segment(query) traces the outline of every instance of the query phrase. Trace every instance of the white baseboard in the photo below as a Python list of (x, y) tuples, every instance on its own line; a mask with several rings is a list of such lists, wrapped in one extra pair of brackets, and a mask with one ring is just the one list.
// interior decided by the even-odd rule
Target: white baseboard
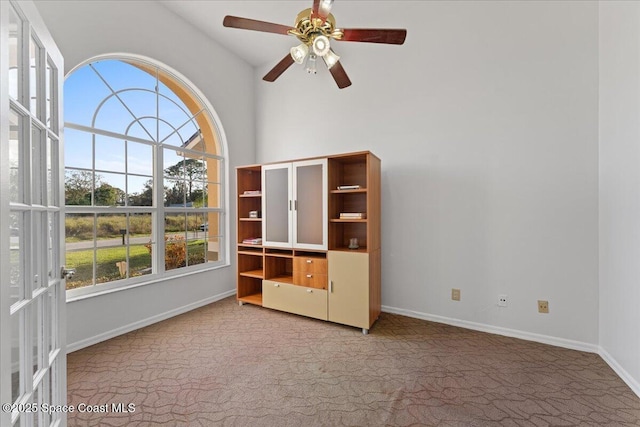
[(473, 330), (484, 332), (547, 344), (570, 349), (594, 353), (599, 353), (600, 349), (598, 345), (556, 337), (489, 325), (446, 317), (387, 306), (383, 306), (381, 311), (441, 323)]
[(640, 383), (635, 379), (602, 347), (599, 347), (599, 354), (603, 359), (616, 373), (631, 389), (639, 398), (640, 396)]
[(223, 299), (236, 294), (236, 290), (234, 289), (195, 302), (136, 322), (117, 328), (83, 340), (68, 344), (66, 348), (67, 354), (129, 332), (139, 329), (184, 313)]

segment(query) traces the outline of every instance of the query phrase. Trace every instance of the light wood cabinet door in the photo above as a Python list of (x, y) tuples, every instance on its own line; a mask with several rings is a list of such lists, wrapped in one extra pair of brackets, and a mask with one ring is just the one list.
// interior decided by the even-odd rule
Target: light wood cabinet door
[(328, 320), (334, 322), (367, 329), (370, 327), (369, 314), (369, 254), (341, 251), (328, 251), (329, 286), (328, 301)]
[(327, 320), (327, 291), (322, 289), (310, 288), (267, 280), (263, 280), (263, 306), (269, 308), (275, 309), (318, 319)]

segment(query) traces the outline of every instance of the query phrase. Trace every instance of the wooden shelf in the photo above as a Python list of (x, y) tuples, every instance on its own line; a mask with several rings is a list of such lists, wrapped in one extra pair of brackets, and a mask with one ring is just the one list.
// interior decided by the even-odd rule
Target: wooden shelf
[(252, 270), (248, 271), (240, 272), (240, 276), (250, 277), (259, 279), (263, 279), (263, 269), (255, 269), (257, 270)]
[(330, 222), (341, 223), (367, 223), (367, 219), (330, 219)]
[(263, 195), (261, 194), (241, 194), (237, 197), (242, 198), (255, 198), (260, 197)]
[(330, 190), (330, 193), (333, 194), (341, 194), (360, 193), (365, 193), (367, 192), (367, 188), (360, 188), (360, 189), (340, 190)]
[(240, 221), (255, 222), (261, 222), (262, 220), (262, 218), (239, 218)]
[(257, 305), (262, 306), (262, 293), (256, 293), (258, 294), (253, 294), (241, 297), (237, 297), (238, 301), (243, 301), (241, 302)]
[(260, 258), (263, 254), (262, 248), (256, 248), (250, 247), (252, 248), (244, 247), (239, 247), (237, 253), (243, 255), (260, 256)]

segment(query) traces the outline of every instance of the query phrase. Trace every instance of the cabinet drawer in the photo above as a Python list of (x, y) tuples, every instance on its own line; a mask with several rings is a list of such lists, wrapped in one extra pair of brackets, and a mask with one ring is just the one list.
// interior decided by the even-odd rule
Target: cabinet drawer
[(327, 320), (327, 291), (322, 289), (311, 288), (276, 282), (268, 280), (263, 280), (262, 290), (263, 302), (264, 307), (270, 308), (323, 320)]
[(327, 258), (311, 257), (304, 257), (298, 256), (294, 258), (294, 270), (303, 273), (312, 273), (327, 274)]
[(293, 283), (297, 285), (319, 289), (327, 289), (328, 278), (327, 274), (311, 273), (306, 273), (295, 271), (293, 279)]

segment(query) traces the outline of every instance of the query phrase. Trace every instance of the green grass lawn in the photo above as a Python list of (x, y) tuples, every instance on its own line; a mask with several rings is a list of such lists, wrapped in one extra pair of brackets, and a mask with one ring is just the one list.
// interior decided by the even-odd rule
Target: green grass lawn
[[(91, 285), (93, 280), (93, 249), (70, 252), (66, 252), (66, 264), (68, 268), (76, 268), (76, 273), (72, 280), (67, 280), (67, 289), (71, 289)], [(103, 283), (122, 279), (116, 263), (126, 260), (126, 247), (114, 247), (110, 248), (101, 248), (97, 250), (97, 259), (96, 282)], [(152, 265), (151, 255), (148, 249), (141, 245), (130, 246), (129, 259), (130, 276), (133, 277), (149, 273)], [(189, 256), (189, 265), (204, 262), (204, 251), (205, 243), (203, 239), (189, 242), (187, 249)]]

